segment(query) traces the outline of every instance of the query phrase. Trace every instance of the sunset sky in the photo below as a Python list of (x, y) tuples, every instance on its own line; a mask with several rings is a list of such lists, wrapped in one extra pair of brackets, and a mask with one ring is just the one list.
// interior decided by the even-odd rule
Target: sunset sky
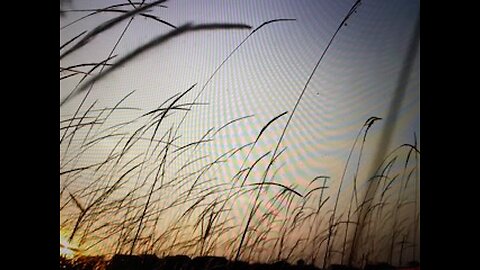
[[(289, 112), (270, 126), (252, 153), (252, 160), (274, 148), (299, 95), (320, 56), (354, 1), (267, 0), (263, 1), (186, 1), (172, 0), (165, 3), (168, 8), (155, 7), (149, 12), (176, 26), (188, 23), (245, 23), (254, 28), (271, 19), (296, 19), (271, 24), (262, 28), (240, 47), (213, 78), (197, 101), (209, 104), (193, 107), (179, 133), (183, 136), (176, 142), (180, 145), (199, 139), (211, 127), (217, 128), (238, 117), (254, 115), (231, 126), (219, 133), (213, 142), (203, 146), (199, 153), (216, 157), (235, 147), (254, 140), (263, 126), (276, 116), (284, 112)], [(366, 120), (372, 116), (386, 118), (419, 13), (419, 1), (365, 0), (340, 30), (313, 77), (293, 117), (280, 147), (288, 147), (278, 162), (279, 170), (276, 179), (287, 186), (295, 185), (302, 193), (313, 178), (320, 175), (331, 176), (333, 192), (338, 185), (347, 157), (356, 137)], [(136, 90), (122, 105), (139, 108), (143, 111), (125, 111), (111, 116), (112, 125), (130, 119), (156, 108), (168, 98), (198, 83), (183, 101), (191, 102), (217, 67), (252, 30), (230, 30), (200, 31), (183, 34), (139, 56), (95, 84), (83, 108), (87, 109), (97, 99), (96, 108), (111, 107), (131, 91)], [(392, 150), (403, 143), (414, 144), (414, 133), (420, 146), (420, 54), (418, 49), (407, 84), (397, 123), (388, 149)], [(98, 37), (86, 46), (61, 60), (62, 67), (105, 59), (127, 24), (127, 19)], [(131, 23), (114, 53), (120, 56), (171, 30), (169, 26), (138, 16)], [(119, 14), (113, 13), (93, 16), (60, 30), (60, 44)], [(385, 125), (384, 121), (377, 121), (369, 130), (362, 163), (368, 169)], [(100, 1), (74, 0), (64, 6), (64, 10), (100, 8), (127, 1)], [(60, 120), (72, 117), (83, 96), (79, 94), (60, 108)], [(228, 179), (237, 171), (242, 161), (233, 159), (215, 173), (217, 177)], [(109, 147), (106, 142), (91, 150), (84, 164), (93, 163), (107, 154)], [(76, 84), (78, 77), (60, 82), (60, 99), (64, 98)], [(67, 12), (60, 20), (61, 27), (88, 13), (82, 12)], [(183, 112), (172, 116), (170, 121), (177, 122), (183, 117)], [(360, 170), (360, 178), (365, 178), (368, 170)], [(260, 170), (253, 177), (262, 175)]]

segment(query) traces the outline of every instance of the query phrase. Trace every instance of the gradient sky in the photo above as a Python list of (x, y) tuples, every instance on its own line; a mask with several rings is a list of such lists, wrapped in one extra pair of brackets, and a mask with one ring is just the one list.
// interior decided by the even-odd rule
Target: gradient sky
[[(187, 117), (183, 132), (185, 142), (197, 139), (211, 127), (218, 127), (235, 118), (254, 114), (255, 117), (231, 127), (227, 132), (219, 134), (215, 142), (202, 151), (217, 156), (236, 145), (254, 140), (261, 128), (272, 118), (285, 111), (291, 111), (309, 76), (328, 42), (354, 1), (310, 1), (288, 0), (244, 1), (166, 1), (167, 8), (154, 8), (151, 13), (177, 26), (187, 23), (227, 22), (248, 24), (255, 28), (265, 21), (280, 18), (292, 18), (297, 20), (267, 25), (249, 39), (218, 72), (200, 97), (199, 102), (208, 102), (209, 106), (199, 106)], [(277, 177), (278, 181), (287, 185), (296, 184), (300, 189), (317, 175), (329, 175), (333, 180), (339, 179), (355, 137), (365, 121), (371, 116), (386, 117), (419, 12), (419, 0), (365, 0), (340, 31), (312, 79), (287, 131), (282, 146), (288, 146), (279, 163), (285, 162)], [(125, 102), (126, 106), (137, 107), (147, 111), (155, 108), (169, 97), (199, 83), (192, 93), (185, 98), (191, 101), (215, 69), (240, 42), (249, 34), (249, 30), (217, 30), (195, 32), (179, 36), (158, 47), (143, 54), (95, 84), (87, 103), (97, 100), (96, 107), (111, 107), (132, 90), (137, 91)], [(418, 51), (412, 70), (389, 150), (405, 143), (414, 144), (414, 132), (420, 145), (420, 64)], [(62, 66), (105, 59), (126, 24), (128, 19), (60, 62)], [(136, 16), (115, 52), (121, 55), (170, 30), (168, 26)], [(60, 44), (118, 14), (91, 17), (60, 31)], [(285, 115), (270, 127), (259, 143), (255, 158), (274, 147), (287, 120)], [(371, 128), (365, 149), (365, 164), (372, 158), (384, 123), (380, 120)], [(99, 8), (124, 1), (73, 1), (65, 9)], [(81, 99), (80, 95), (61, 107), (61, 117), (72, 116)], [(61, 81), (60, 98), (65, 97), (76, 83), (76, 79)], [(59, 20), (61, 26), (69, 23), (85, 13), (68, 13)], [(115, 121), (136, 117), (139, 112), (114, 115)], [(98, 147), (91, 155), (92, 160), (100, 157), (106, 152)], [(232, 174), (227, 165), (219, 173)], [(238, 161), (233, 161), (232, 169), (238, 167)], [(172, 118), (177, 121), (180, 115)]]

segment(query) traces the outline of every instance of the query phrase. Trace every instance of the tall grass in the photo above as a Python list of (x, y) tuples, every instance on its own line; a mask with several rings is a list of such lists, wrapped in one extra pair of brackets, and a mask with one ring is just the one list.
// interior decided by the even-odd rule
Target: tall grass
[[(313, 179), (304, 193), (275, 179), (275, 173), (269, 180), (247, 181), (254, 169), (265, 170), (272, 151), (268, 151), (251, 161), (244, 159), (245, 164), (228, 182), (212, 180), (207, 172), (221, 166), (229, 166), (228, 161), (242, 153), (247, 157), (258, 138), (249, 143), (234, 147), (212, 159), (194, 154), (197, 149), (215, 142), (214, 136), (208, 140), (201, 140), (184, 145), (176, 145), (173, 136), (174, 125), (156, 127), (159, 119), (143, 112), (139, 117), (115, 129), (106, 128), (91, 121), (77, 129), (80, 145), (69, 149), (69, 158), (64, 158), (61, 174), (61, 228), (70, 232), (69, 240), (82, 242), (81, 250), (90, 250), (95, 246), (104, 246), (113, 253), (148, 253), (167, 254), (184, 253), (192, 255), (218, 254), (221, 246), (227, 246), (231, 253), (221, 254), (232, 258), (250, 260), (258, 259), (283, 260), (292, 260), (309, 257), (312, 263), (319, 263), (319, 258), (326, 257), (332, 263), (334, 251), (341, 251), (340, 263), (347, 258), (348, 244), (352, 237), (352, 226), (361, 205), (356, 203), (355, 195), (361, 188), (352, 183), (361, 181), (355, 172), (349, 193), (340, 187), (334, 197), (326, 185), (335, 180), (325, 176), (318, 176)], [(408, 248), (416, 248), (417, 210), (410, 217), (405, 216), (411, 207), (417, 208), (418, 194), (418, 167), (417, 163), (419, 152), (414, 145), (402, 145), (386, 158), (383, 165), (369, 181), (379, 181), (383, 187), (372, 205), (368, 233), (362, 245), (368, 247), (369, 261), (376, 261), (380, 251), (388, 246), (390, 257), (377, 259), (393, 261), (393, 254), (400, 252), (406, 257)], [(89, 150), (106, 141), (111, 147), (102, 161), (79, 166), (88, 158)], [(235, 209), (240, 201), (248, 201), (252, 210), (243, 222), (239, 222)], [(360, 149), (353, 169), (358, 171), (367, 131), (364, 124), (360, 130), (364, 135), (360, 144), (354, 143), (352, 150)], [(81, 119), (89, 118), (95, 119), (106, 111), (89, 108)], [(168, 170), (168, 164), (173, 158), (180, 159), (179, 155), (186, 157), (180, 167), (174, 170)], [(327, 202), (343, 200), (349, 196), (344, 208)], [(138, 129), (131, 129), (130, 125), (143, 122)], [(117, 238), (114, 248), (107, 241)], [(168, 107), (161, 111), (168, 118)], [(181, 147), (188, 147), (191, 151), (180, 151)], [(240, 246), (249, 253), (238, 252)], [(263, 255), (267, 250), (275, 253)], [(79, 135), (84, 129), (85, 138)], [(391, 209), (396, 209), (395, 214), (391, 215)], [(259, 218), (253, 223), (254, 215)], [(248, 199), (253, 195), (257, 200)], [(345, 170), (351, 165), (347, 162)]]
[[(82, 63), (60, 68), (62, 80), (81, 75), (79, 83), (61, 103), (60, 108), (75, 96), (83, 93), (83, 98), (73, 114), (61, 116), (60, 125), (60, 229), (69, 242), (78, 244), (79, 254), (156, 254), (160, 256), (182, 254), (193, 256), (218, 255), (234, 260), (275, 262), (284, 260), (294, 262), (300, 259), (325, 267), (333, 263), (353, 263), (353, 256), (360, 256), (362, 260), (358, 265), (382, 261), (401, 264), (408, 259), (417, 260), (419, 224), (419, 148), (415, 135), (414, 144), (402, 144), (386, 155), (372, 175), (361, 176), (365, 162), (364, 155), (369, 133), (380, 117), (369, 117), (359, 128), (339, 179), (324, 175), (313, 176), (306, 188), (299, 187), (278, 176), (287, 148), (280, 145), (311, 80), (337, 34), (362, 1), (356, 1), (342, 21), (312, 71), (292, 109), (271, 117), (246, 144), (234, 145), (216, 155), (210, 150), (220, 134), (229, 134), (231, 125), (248, 125), (257, 116), (245, 115), (232, 119), (218, 128), (210, 127), (197, 138), (184, 139), (180, 129), (187, 114), (194, 113), (198, 107), (210, 104), (196, 102), (211, 80), (231, 57), (251, 36), (262, 28), (273, 23), (292, 21), (294, 19), (279, 19), (267, 21), (251, 31), (220, 64), (200, 88), (196, 83), (167, 99), (153, 109), (127, 107), (122, 104), (136, 92), (130, 92), (110, 108), (100, 108), (97, 102), (87, 103), (87, 98), (96, 81), (100, 80), (123, 64), (178, 35), (200, 30), (237, 29), (248, 30), (250, 26), (243, 24), (188, 24), (177, 27), (146, 11), (166, 1), (130, 2), (94, 10), (81, 10), (88, 13), (73, 23), (105, 12), (122, 14), (90, 31), (83, 31), (60, 46), (62, 60), (119, 22), (139, 16), (155, 20), (174, 29), (129, 53), (115, 57), (114, 51), (128, 27), (128, 23), (108, 57), (96, 63)], [(278, 140), (267, 149), (257, 147), (261, 139), (269, 133), (272, 126), (283, 124), (283, 130)], [(369, 201), (361, 201), (358, 197), (374, 181), (380, 188)], [(240, 166), (225, 179), (218, 171), (231, 166), (232, 160), (240, 160)], [(128, 116), (119, 123), (114, 120), (126, 112)], [(103, 155), (91, 158), (97, 149), (103, 149)], [(186, 100), (194, 91), (198, 91), (192, 101)], [(360, 225), (366, 228), (362, 234), (357, 231)], [(333, 185), (339, 189), (330, 190)]]

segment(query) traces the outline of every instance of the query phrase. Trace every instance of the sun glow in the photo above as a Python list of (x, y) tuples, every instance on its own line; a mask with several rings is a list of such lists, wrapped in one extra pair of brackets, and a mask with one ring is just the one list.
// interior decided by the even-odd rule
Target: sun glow
[(70, 259), (74, 258), (79, 252), (79, 250), (77, 246), (72, 243), (69, 243), (65, 237), (60, 234), (60, 256)]

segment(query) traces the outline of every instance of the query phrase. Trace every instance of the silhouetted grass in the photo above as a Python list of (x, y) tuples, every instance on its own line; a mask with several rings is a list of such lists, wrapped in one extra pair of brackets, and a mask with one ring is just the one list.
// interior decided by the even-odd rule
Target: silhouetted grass
[[(142, 254), (204, 256), (221, 255), (237, 263), (241, 261), (274, 262), (307, 260), (312, 264), (327, 266), (336, 263), (364, 265), (381, 261), (401, 264), (411, 248), (412, 260), (417, 260), (419, 211), (419, 152), (416, 136), (414, 144), (402, 144), (386, 155), (377, 170), (365, 179), (359, 175), (365, 165), (364, 154), (368, 133), (379, 117), (371, 117), (364, 122), (354, 140), (339, 180), (323, 175), (314, 177), (304, 189), (278, 178), (283, 154), (287, 152), (287, 147), (281, 147), (286, 132), (313, 76), (336, 35), (357, 8), (361, 1), (356, 1), (335, 32), (307, 80), (290, 113), (286, 111), (274, 116), (259, 129), (256, 137), (242, 145), (232, 145), (219, 154), (201, 152), (215, 143), (218, 134), (231, 132), (228, 127), (240, 124), (248, 124), (256, 115), (239, 116), (218, 127), (206, 130), (197, 138), (183, 138), (179, 129), (188, 113), (195, 113), (196, 107), (210, 105), (196, 101), (217, 72), (247, 40), (264, 26), (294, 19), (278, 19), (267, 21), (251, 31), (221, 63), (198, 91), (193, 101), (187, 101), (187, 94), (192, 93), (197, 84), (172, 96), (153, 109), (127, 107), (123, 105), (126, 99), (134, 95), (132, 91), (110, 108), (99, 108), (96, 100), (84, 108), (88, 94), (94, 83), (137, 56), (178, 35), (192, 31), (227, 29), (251, 29), (247, 24), (186, 24), (158, 37), (128, 54), (119, 56), (115, 63), (110, 62), (114, 57), (110, 56), (97, 63), (82, 63), (60, 68), (60, 72), (72, 72), (59, 79), (83, 75), (79, 83), (62, 102), (60, 106), (77, 94), (86, 94), (73, 115), (66, 116), (60, 122), (60, 218), (61, 230), (70, 243), (78, 243), (78, 248), (74, 248), (80, 255), (99, 254), (109, 257), (116, 254), (138, 255)], [(123, 13), (88, 32), (82, 32), (62, 45), (60, 59), (66, 57), (123, 20), (138, 15), (163, 22), (157, 17), (143, 12), (166, 1), (157, 1), (150, 3), (128, 1), (128, 3), (110, 6), (103, 9), (74, 11), (89, 13), (78, 20), (106, 12)], [(270, 126), (284, 124), (280, 137), (268, 149), (256, 147), (261, 138), (268, 135)], [(373, 181), (381, 188), (367, 201), (361, 201), (358, 194)], [(217, 171), (230, 166), (233, 159), (238, 159), (241, 165), (226, 178)], [(118, 124), (112, 117), (127, 110), (131, 117)], [(89, 159), (98, 147), (103, 147), (104, 155), (96, 160)], [(361, 253), (362, 259), (360, 263), (354, 261), (353, 257)], [(170, 117), (182, 113), (179, 122)], [(128, 6), (134, 7), (131, 11), (117, 9)], [(362, 251), (352, 250), (355, 242)], [(367, 229), (362, 232), (357, 229), (361, 225)], [(330, 191), (332, 184), (339, 190)], [(92, 74), (98, 68), (102, 68), (98, 74)], [(347, 172), (353, 173), (351, 180), (347, 176)], [(244, 214), (238, 215), (239, 209), (245, 210)], [(288, 115), (285, 122), (282, 117)]]

